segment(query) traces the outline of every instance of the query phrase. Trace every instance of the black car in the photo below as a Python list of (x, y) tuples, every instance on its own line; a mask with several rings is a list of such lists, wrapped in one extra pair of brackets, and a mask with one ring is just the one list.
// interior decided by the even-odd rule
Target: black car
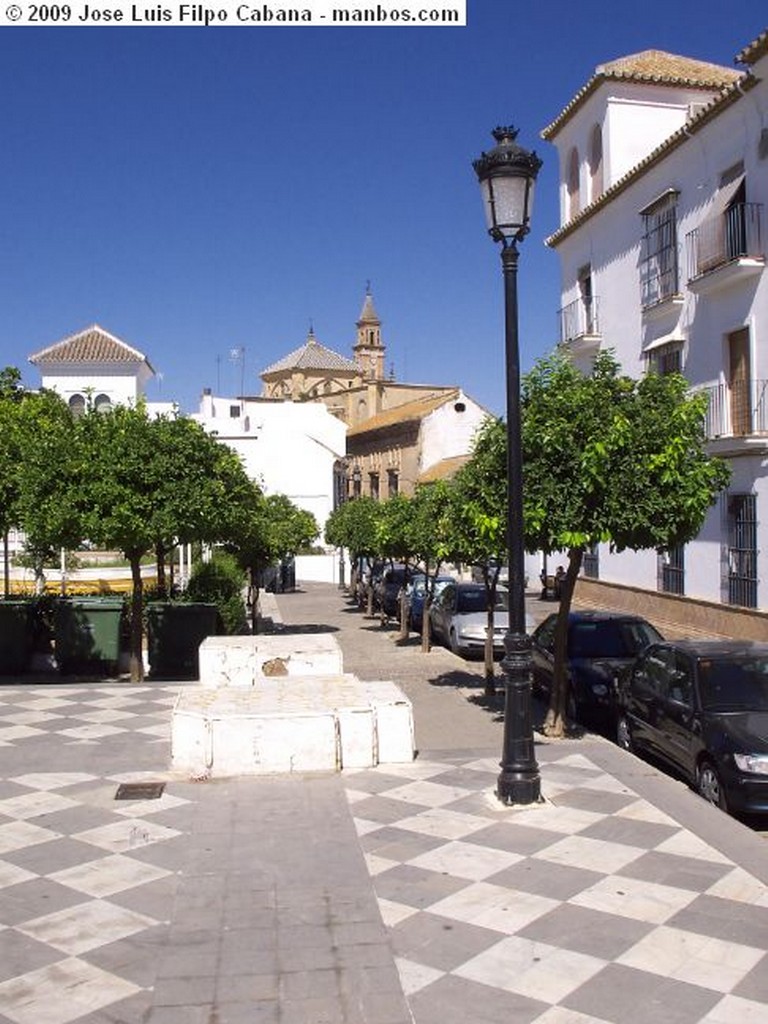
[(392, 618), (400, 618), (400, 595), (405, 588), (412, 574), (413, 570), (399, 563), (385, 568), (382, 573), (375, 590), (375, 604), (384, 616)]
[[(642, 617), (629, 614), (594, 610), (572, 611), (568, 618), (567, 659), (569, 680), (568, 717), (575, 720), (613, 726), (615, 722), (615, 678), (649, 644), (663, 639), (658, 631)], [(532, 634), (533, 689), (549, 699), (554, 673), (555, 633), (558, 613), (551, 613)]]
[(617, 741), (624, 749), (647, 752), (680, 772), (707, 801), (735, 813), (768, 813), (768, 644), (726, 640), (688, 641), (654, 644), (642, 653), (618, 684)]

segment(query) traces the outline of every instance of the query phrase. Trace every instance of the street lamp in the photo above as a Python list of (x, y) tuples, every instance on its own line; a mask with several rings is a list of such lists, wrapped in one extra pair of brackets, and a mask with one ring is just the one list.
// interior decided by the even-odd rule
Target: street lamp
[(492, 132), (497, 145), (472, 163), (480, 184), (489, 233), (502, 246), (501, 255), (504, 282), (507, 426), (507, 540), (509, 575), (509, 626), (504, 640), (505, 654), (502, 664), (505, 680), (505, 707), (501, 769), (497, 783), (496, 796), (505, 804), (530, 804), (540, 801), (540, 776), (534, 753), (531, 701), (532, 654), (530, 637), (526, 634), (522, 459), (517, 296), (518, 243), (528, 233), (535, 179), (541, 165), (539, 157), (516, 144), (517, 129), (499, 126)]

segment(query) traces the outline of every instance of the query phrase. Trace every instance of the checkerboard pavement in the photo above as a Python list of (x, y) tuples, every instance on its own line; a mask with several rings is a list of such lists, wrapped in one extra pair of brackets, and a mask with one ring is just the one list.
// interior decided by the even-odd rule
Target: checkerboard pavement
[[(547, 744), (541, 750), (544, 803), (530, 808), (503, 808), (493, 798), (498, 759), (476, 751), (422, 755), (413, 764), (299, 779), (235, 780), (207, 785), (169, 772), (170, 713), (179, 685), (82, 684), (0, 686), (0, 1024), (394, 1024), (466, 1021), (553, 1024), (747, 1024), (768, 1021), (768, 890), (762, 876), (664, 811), (664, 802), (647, 799), (577, 743)], [(157, 800), (115, 801), (120, 782), (166, 781)]]
[(492, 794), (499, 767), (496, 758), (447, 757), (345, 776), (347, 794), (411, 1011), (417, 1024), (462, 1022), (472, 1018), (488, 1022), (555, 1024), (730, 1024), (768, 1021), (768, 888), (759, 880), (572, 747), (541, 767), (546, 801), (533, 807), (502, 808)]

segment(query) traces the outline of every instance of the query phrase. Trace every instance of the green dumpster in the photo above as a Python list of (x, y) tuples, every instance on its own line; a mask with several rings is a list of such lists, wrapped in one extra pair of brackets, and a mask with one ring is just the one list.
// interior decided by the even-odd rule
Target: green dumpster
[(56, 660), (62, 673), (113, 674), (118, 670), (123, 603), (121, 599), (92, 597), (79, 599), (62, 599), (56, 603), (54, 616)]
[(35, 607), (33, 602), (29, 601), (8, 599), (0, 601), (0, 674), (4, 675), (21, 673), (26, 670), (30, 662), (34, 644), (34, 617)]
[(150, 673), (153, 678), (199, 679), (199, 666), (198, 649), (203, 640), (208, 636), (216, 634), (218, 629), (218, 610), (216, 604), (196, 603), (151, 602), (147, 606), (148, 648)]

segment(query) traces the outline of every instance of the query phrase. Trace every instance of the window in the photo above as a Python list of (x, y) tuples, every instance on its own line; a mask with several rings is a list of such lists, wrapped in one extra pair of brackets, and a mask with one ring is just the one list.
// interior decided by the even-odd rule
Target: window
[(397, 469), (390, 469), (388, 472), (388, 497), (395, 497), (399, 492), (399, 475)]
[(753, 608), (757, 607), (757, 525), (756, 494), (729, 494), (727, 501), (728, 572), (728, 603)]
[(585, 577), (595, 579), (599, 579), (599, 547), (597, 543), (592, 543), (584, 553), (583, 558), (583, 572)]
[(238, 418), (240, 415), (240, 405), (230, 405), (229, 412), (230, 418)]
[(662, 592), (683, 596), (685, 592), (685, 550), (684, 545), (676, 545), (659, 553), (659, 587)]
[(647, 353), (648, 363), (648, 371), (663, 375), (682, 372), (682, 342), (674, 342), (661, 346)]
[(73, 416), (80, 416), (84, 414), (86, 406), (85, 397), (81, 394), (75, 394), (70, 397), (68, 404)]
[(569, 154), (567, 172), (567, 220), (576, 216), (580, 209), (579, 178), (579, 158), (577, 149), (573, 148)]
[(678, 191), (670, 190), (641, 212), (643, 219), (643, 232), (640, 257), (641, 295), (642, 307), (646, 308), (678, 294), (679, 288), (676, 215)]
[(370, 473), (369, 476), (370, 496), (376, 500), (378, 500), (380, 495), (380, 478), (378, 473)]
[(592, 202), (603, 193), (603, 156), (602, 133), (600, 125), (594, 125), (590, 139), (589, 164), (591, 188), (591, 194), (590, 198)]
[(105, 394), (98, 394), (94, 401), (94, 407), (96, 411), (101, 413), (108, 412), (112, 409), (112, 403), (110, 398)]

